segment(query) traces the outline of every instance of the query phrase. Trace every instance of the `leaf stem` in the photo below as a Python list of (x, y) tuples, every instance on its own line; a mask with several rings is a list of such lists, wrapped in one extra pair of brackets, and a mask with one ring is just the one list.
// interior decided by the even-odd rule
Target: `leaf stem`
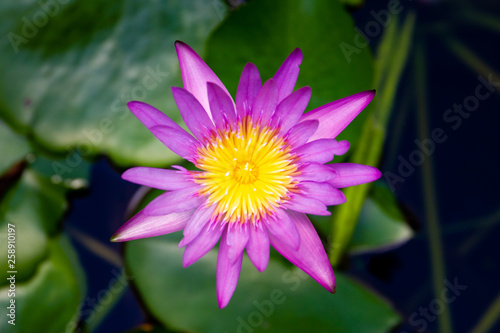
[[(445, 268), (440, 233), (435, 182), (433, 171), (433, 165), (432, 156), (427, 157), (422, 166), (422, 178), (424, 191), (425, 213), (427, 224), (427, 233), (429, 241), (432, 267), (434, 296), (439, 298), (443, 289), (443, 283), (445, 279)], [(427, 69), (425, 62), (425, 56), (422, 42), (417, 45), (415, 60), (416, 84), (418, 120), (417, 122), (419, 137), (421, 141), (429, 137), (429, 131), (427, 115), (427, 105), (426, 80), (425, 73)], [(438, 317), (439, 331), (443, 333), (452, 333), (452, 328), (450, 314), (450, 309), (446, 306), (443, 311)]]
[(485, 333), (489, 331), (500, 317), (500, 293), (490, 306), (486, 312), (476, 325), (471, 331), (473, 333)]

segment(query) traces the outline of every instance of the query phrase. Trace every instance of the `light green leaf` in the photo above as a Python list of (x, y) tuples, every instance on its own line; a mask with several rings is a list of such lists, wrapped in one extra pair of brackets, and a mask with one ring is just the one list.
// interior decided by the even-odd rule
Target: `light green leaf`
[(0, 150), (1, 154), (0, 163), (0, 177), (15, 163), (25, 158), (25, 157), (31, 150), (30, 146), (25, 138), (11, 130), (1, 119), (0, 122)]
[(55, 152), (74, 151), (87, 158), (101, 152), (110, 155), (115, 162), (123, 164), (164, 165), (179, 159), (160, 143), (127, 109), (126, 101), (140, 100), (151, 104), (165, 112), (176, 121), (180, 121), (180, 116), (171, 96), (170, 86), (182, 84), (174, 45), (174, 40), (181, 39), (197, 50), (203, 49), (205, 39), (218, 22), (224, 18), (226, 9), (221, 0), (157, 1), (153, 0), (139, 1), (128, 0), (110, 1), (88, 0), (26, 1), (6, 0), (0, 2), (0, 35), (5, 36), (0, 41), (0, 116), (20, 131), (31, 133), (38, 144)]
[(15, 297), (9, 297), (10, 286), (3, 286), (0, 290), (0, 307), (5, 310), (11, 303), (11, 299), (15, 300), (15, 325), (8, 324), (8, 320), (14, 319), (5, 315), (0, 322), (0, 331), (5, 333), (62, 332), (71, 332), (76, 326), (81, 298), (84, 293), (77, 279), (77, 274), (81, 274), (81, 267), (75, 272), (75, 265), (78, 266), (74, 251), (66, 238), (58, 237), (48, 242), (47, 249), (47, 258), (41, 263), (33, 277), (28, 281), (23, 282), (16, 280), (15, 285)]
[[(39, 155), (30, 154), (30, 162), (23, 172), (19, 181), (10, 188), (0, 203), (0, 239), (3, 243), (8, 238), (7, 227), (8, 223), (14, 225), (16, 230), (16, 263), (19, 272), (17, 277), (18, 281), (25, 281), (33, 275), (39, 264), (47, 255), (47, 242), (49, 237), (58, 233), (61, 226), (61, 219), (67, 207), (66, 195), (69, 188), (81, 188), (74, 186), (80, 184), (86, 185), (89, 168), (88, 162), (82, 161), (78, 166), (74, 165), (72, 175), (76, 178), (68, 178), (72, 176), (56, 178), (50, 166), (53, 161)], [(6, 284), (7, 259), (3, 257), (0, 261), (0, 285)]]
[[(18, 281), (24, 281), (33, 275), (38, 265), (47, 256), (47, 237), (56, 233), (58, 229), (58, 223), (67, 205), (65, 197), (66, 189), (53, 183), (32, 169), (28, 168), (24, 171), (20, 180), (6, 195), (0, 206), (0, 235), (3, 244), (7, 237), (7, 224), (15, 225), (16, 233), (16, 263), (18, 270)], [(0, 285), (6, 284), (5, 278), (7, 269), (7, 262), (3, 257), (0, 261)]]
[(182, 250), (176, 245), (180, 234), (175, 234), (129, 242), (126, 248), (126, 263), (135, 284), (145, 304), (154, 317), (167, 327), (178, 330), (202, 333), (234, 332), (240, 329), (255, 332), (387, 332), (401, 320), (387, 302), (366, 288), (341, 273), (337, 273), (337, 293), (333, 295), (324, 290), (321, 286), (297, 268), (288, 269), (280, 262), (271, 260), (267, 270), (260, 274), (245, 257), (237, 288), (228, 306), (222, 310), (217, 307), (215, 284), (217, 252), (213, 250), (197, 262), (186, 269), (182, 268)]
[(413, 235), (413, 231), (405, 221), (392, 192), (388, 189), (377, 183), (370, 196), (365, 202), (361, 211), (360, 216), (347, 250), (352, 254), (356, 254), (373, 251), (381, 251), (389, 249), (399, 245), (409, 240)]

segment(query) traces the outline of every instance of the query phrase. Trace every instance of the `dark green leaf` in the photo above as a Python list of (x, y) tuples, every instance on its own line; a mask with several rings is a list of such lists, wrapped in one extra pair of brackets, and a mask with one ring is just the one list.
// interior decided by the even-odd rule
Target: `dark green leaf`
[[(309, 110), (337, 99), (365, 90), (373, 89), (373, 63), (369, 48), (361, 49), (347, 58), (342, 49), (346, 44), (352, 45), (356, 33), (352, 19), (339, 2), (326, 0), (311, 1), (307, 0), (268, 1), (254, 0), (240, 7), (225, 20), (213, 34), (208, 43), (207, 62), (226, 85), (234, 97), (239, 79), (239, 75), (247, 62), (252, 62), (258, 67), (263, 81), (272, 77), (286, 57), (297, 47), (301, 48), (304, 56), (297, 86), (309, 86), (313, 89)], [(347, 139), (353, 144), (357, 142), (367, 112), (360, 115), (338, 138)]]

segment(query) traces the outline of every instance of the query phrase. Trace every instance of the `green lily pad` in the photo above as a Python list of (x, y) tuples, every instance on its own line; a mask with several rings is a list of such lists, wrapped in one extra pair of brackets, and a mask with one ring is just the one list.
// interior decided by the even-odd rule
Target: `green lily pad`
[(31, 147), (25, 138), (11, 130), (10, 127), (1, 120), (0, 121), (0, 149), (2, 156), (0, 160), (0, 176), (6, 172), (13, 164), (25, 158), (26, 155), (31, 151)]
[[(24, 281), (30, 278), (35, 272), (38, 266), (48, 256), (48, 237), (59, 232), (61, 218), (67, 207), (66, 196), (67, 188), (53, 183), (51, 179), (38, 172), (32, 165), (24, 170), (19, 182), (7, 192), (0, 205), (0, 238), (5, 245), (8, 235), (7, 228), (9, 224), (14, 225), (16, 237), (16, 266), (18, 270), (17, 281)], [(1, 258), (0, 263), (0, 285), (6, 284), (7, 266), (7, 259)]]
[[(384, 183), (379, 181), (375, 183), (369, 195), (363, 204), (353, 235), (348, 245), (347, 250), (350, 254), (356, 254), (375, 251), (384, 251), (403, 244), (414, 236), (414, 232), (407, 223), (403, 214), (394, 195), (387, 187)], [(319, 216), (309, 215), (317, 230), (324, 235), (329, 235), (332, 231), (331, 216)], [(336, 206), (330, 207), (332, 214), (336, 214)], [(349, 200), (343, 205), (349, 205)], [(337, 250), (332, 247), (333, 251)]]
[[(61, 236), (48, 242), (47, 251), (47, 258), (39, 266), (36, 273), (29, 281), (22, 282), (15, 279), (15, 296), (9, 296), (10, 285), (0, 288), (0, 307), (5, 310), (11, 303), (11, 298), (15, 302), (15, 327), (7, 322), (13, 318), (6, 316), (0, 322), (0, 331), (16, 333), (49, 332), (71, 332), (76, 326), (81, 298), (84, 292), (76, 276), (81, 274), (81, 268), (75, 267), (76, 261), (75, 253), (68, 241)], [(12, 313), (9, 308), (7, 314)], [(21, 272), (20, 266), (17, 273)]]
[(359, 219), (347, 250), (352, 254), (374, 251), (382, 251), (387, 250), (404, 243), (413, 237), (414, 233), (410, 226), (406, 223), (403, 215), (397, 205), (396, 199), (390, 190), (377, 183), (371, 195), (365, 202), (361, 211)]
[[(304, 55), (296, 87), (309, 86), (313, 89), (308, 110), (361, 91), (373, 89), (373, 61), (369, 48), (362, 48), (359, 54), (355, 54), (351, 57), (346, 57), (340, 45), (348, 44), (352, 45), (356, 34), (352, 18), (338, 1), (322, 0), (317, 1), (301, 0), (271, 1), (253, 0), (235, 10), (214, 32), (207, 44), (207, 62), (234, 96), (236, 91), (240, 73), (247, 62), (252, 62), (258, 67), (263, 81), (271, 78), (284, 60), (295, 48), (300, 47)], [(368, 113), (363, 111), (342, 133), (338, 138), (349, 140), (352, 145), (356, 143), (361, 132), (361, 128)]]
[(126, 247), (126, 263), (135, 284), (145, 304), (154, 317), (167, 327), (182, 331), (215, 333), (240, 331), (263, 332), (303, 332), (307, 331), (322, 332), (387, 332), (399, 322), (400, 318), (385, 300), (345, 275), (337, 273), (337, 293), (333, 295), (324, 290), (321, 286), (297, 268), (288, 269), (281, 263), (275, 260), (271, 260), (265, 272), (259, 273), (245, 257), (237, 288), (228, 306), (222, 310), (217, 307), (215, 284), (217, 252), (213, 250), (197, 262), (186, 269), (182, 268), (182, 250), (177, 247), (180, 233), (158, 237), (129, 242)]
[(202, 49), (207, 35), (224, 18), (226, 10), (222, 0), (157, 1), (153, 0), (141, 1), (125, 0), (106, 2), (96, 0), (76, 1), (23, 1), (8, 0), (0, 2), (0, 34), (5, 37), (0, 40), (0, 116), (21, 132), (30, 133), (39, 145), (56, 152), (75, 151), (86, 158), (101, 153), (109, 154), (118, 164), (163, 165), (176, 161), (178, 157), (161, 144), (127, 109), (126, 102), (136, 100), (147, 102), (165, 112), (178, 122), (181, 118), (170, 93), (170, 86), (182, 84), (174, 44), (174, 40), (181, 39), (196, 49)]

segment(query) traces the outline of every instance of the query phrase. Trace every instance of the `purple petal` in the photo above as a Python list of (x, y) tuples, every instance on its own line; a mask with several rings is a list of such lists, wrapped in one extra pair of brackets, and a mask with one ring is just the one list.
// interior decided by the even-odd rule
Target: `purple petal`
[(307, 141), (314, 133), (317, 130), (319, 123), (317, 120), (312, 120), (310, 121), (305, 121), (298, 124), (291, 129), (288, 134), (287, 140), (289, 144), (293, 147), (299, 147), (305, 144)]
[(311, 87), (303, 87), (294, 92), (282, 100), (277, 106), (275, 114), (272, 119), (271, 126), (280, 126), (280, 134), (285, 134), (289, 129), (296, 125), (302, 116), (309, 102), (311, 95)]
[(268, 231), (275, 238), (280, 239), (281, 242), (286, 243), (288, 247), (296, 249), (300, 246), (300, 236), (297, 230), (295, 224), (291, 220), (287, 213), (281, 209), (277, 209), (275, 212), (275, 217), (266, 219), (264, 221)]
[(350, 147), (350, 143), (349, 142), (345, 140), (337, 141), (335, 139), (336, 144), (334, 145), (333, 150), (334, 155), (343, 155), (347, 152)]
[(260, 222), (249, 225), (250, 235), (246, 249), (249, 258), (256, 268), (261, 272), (265, 270), (268, 264), (270, 251), (269, 240), (268, 234), (266, 228), (264, 224)]
[(173, 96), (182, 117), (186, 125), (193, 134), (196, 137), (200, 140), (209, 135), (211, 131), (215, 131), (214, 125), (209, 116), (197, 99), (187, 90), (182, 88), (172, 87)]
[(280, 253), (291, 262), (308, 274), (331, 293), (335, 292), (336, 286), (334, 274), (326, 253), (319, 237), (311, 222), (304, 214), (289, 212), (290, 217), (296, 226), (301, 238), (300, 247), (296, 249), (291, 248), (285, 243), (271, 235), (270, 236), (271, 245)]
[(200, 205), (193, 214), (191, 218), (184, 229), (183, 233), (184, 237), (179, 244), (179, 248), (185, 246), (193, 241), (200, 233), (204, 226), (212, 220), (212, 215), (216, 207), (215, 204), (207, 207), (203, 205)]
[(233, 100), (229, 95), (224, 92), (224, 90), (217, 85), (211, 82), (207, 83), (208, 96), (210, 105), (210, 109), (216, 128), (227, 128), (227, 124), (234, 124), (236, 121), (236, 117)]
[(300, 121), (317, 119), (321, 123), (316, 133), (308, 140), (311, 141), (327, 138), (332, 139), (336, 137), (371, 101), (375, 95), (375, 90), (371, 90), (355, 94), (330, 103), (308, 112), (304, 114)]
[(267, 124), (272, 115), (275, 111), (278, 104), (278, 88), (275, 81), (271, 79), (265, 82), (265, 83), (258, 93), (252, 105), (251, 112), (252, 118), (255, 123)]
[(196, 153), (198, 141), (189, 134), (183, 129), (176, 129), (171, 127), (163, 126), (155, 126), (150, 129), (151, 133), (156, 137), (166, 146), (172, 151), (178, 155), (190, 161), (193, 161), (193, 157)]
[(227, 228), (227, 236), (226, 240), (228, 248), (227, 256), (231, 264), (235, 262), (242, 254), (244, 249), (248, 242), (249, 236), (249, 229), (246, 223), (231, 223)]
[(332, 215), (327, 209), (326, 205), (322, 201), (312, 198), (306, 196), (299, 193), (294, 195), (290, 200), (283, 204), (283, 207), (297, 212), (316, 215), (325, 216)]
[(380, 178), (382, 174), (378, 169), (370, 166), (363, 165), (351, 163), (335, 163), (327, 166), (334, 170), (338, 175), (334, 178), (327, 181), (336, 188), (342, 188), (366, 183), (374, 181)]
[(122, 175), (122, 179), (138, 184), (154, 188), (165, 190), (175, 190), (193, 186), (192, 176), (186, 171), (172, 170), (144, 167), (135, 167), (125, 171)]
[(346, 198), (344, 194), (339, 190), (331, 185), (327, 183), (320, 183), (314, 182), (306, 181), (300, 183), (301, 190), (301, 194), (310, 198), (318, 200), (322, 202), (326, 205), (338, 205), (346, 202)]
[(240, 79), (237, 91), (236, 98), (236, 109), (239, 116), (242, 117), (250, 114), (252, 105), (256, 97), (262, 86), (261, 80), (259, 72), (257, 68), (254, 64), (248, 63), (243, 70)]
[(235, 290), (241, 269), (243, 255), (242, 254), (234, 261), (230, 260), (229, 253), (230, 248), (227, 242), (227, 228), (222, 236), (219, 249), (217, 263), (216, 284), (218, 304), (221, 309), (225, 307), (229, 302)]
[(183, 130), (180, 126), (163, 113), (155, 108), (145, 103), (137, 101), (133, 101), (126, 103), (131, 112), (149, 129), (155, 126), (164, 126), (171, 127), (178, 130)]
[(212, 82), (216, 84), (224, 90), (229, 96), (229, 93), (226, 88), (215, 74), (203, 60), (196, 53), (193, 49), (183, 42), (176, 41), (175, 45), (179, 61), (183, 82), (184, 88), (194, 95), (203, 107), (208, 115), (210, 109), (207, 91), (207, 82)]
[(332, 160), (334, 156), (334, 150), (338, 145), (337, 141), (330, 139), (320, 139), (306, 144), (292, 151), (294, 153), (300, 156), (300, 160), (302, 163), (309, 162), (324, 163), (328, 162)]
[(152, 216), (146, 215), (142, 210), (138, 213), (118, 229), (111, 239), (114, 242), (120, 242), (162, 235), (182, 230), (192, 215), (194, 210), (189, 211), (158, 216)]
[(279, 102), (285, 98), (290, 94), (291, 94), (295, 86), (299, 73), (299, 66), (302, 62), (302, 53), (300, 49), (296, 47), (288, 57), (279, 68), (274, 77), (278, 86), (279, 92)]
[(315, 163), (304, 164), (299, 170), (301, 173), (293, 178), (299, 181), (307, 181), (324, 182), (330, 180), (336, 176), (336, 172), (331, 168), (327, 165)]
[(186, 188), (168, 192), (165, 193), (152, 200), (143, 210), (146, 215), (163, 215), (175, 212), (180, 212), (193, 209), (197, 207), (205, 200), (203, 197), (199, 197), (198, 194), (200, 188), (198, 184), (193, 183), (193, 186)]
[(202, 257), (215, 246), (215, 245), (220, 238), (225, 226), (218, 223), (211, 224), (208, 222), (198, 236), (191, 242), (187, 244), (183, 254), (183, 268), (187, 267)]

